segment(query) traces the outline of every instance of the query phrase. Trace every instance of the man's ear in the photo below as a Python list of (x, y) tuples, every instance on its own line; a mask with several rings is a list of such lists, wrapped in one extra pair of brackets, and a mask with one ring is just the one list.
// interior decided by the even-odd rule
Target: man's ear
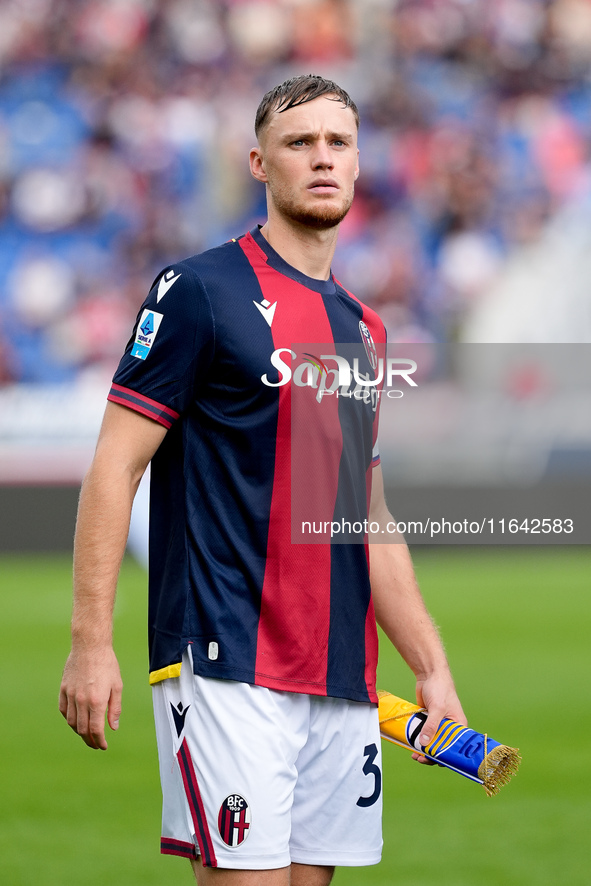
[(253, 177), (259, 181), (266, 183), (268, 180), (267, 175), (265, 170), (263, 154), (260, 145), (258, 145), (250, 150), (249, 157), (250, 170)]

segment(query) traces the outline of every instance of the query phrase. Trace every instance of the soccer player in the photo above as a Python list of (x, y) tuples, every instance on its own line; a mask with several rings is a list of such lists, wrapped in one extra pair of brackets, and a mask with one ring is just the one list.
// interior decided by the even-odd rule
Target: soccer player
[[(151, 288), (114, 379), (93, 463), (82, 487), (75, 543), (72, 648), (65, 667), (60, 696), (60, 712), (90, 748), (106, 749), (105, 720), (116, 730), (121, 710), (122, 680), (112, 644), (112, 611), (134, 493), (151, 461), (149, 616), (150, 665), (163, 795), (162, 851), (190, 858), (199, 886), (326, 886), (336, 866), (377, 864), (381, 853), (381, 768), (375, 684), (377, 653), (376, 619), (416, 675), (416, 699), (429, 710), (421, 741), (427, 745), (444, 715), (465, 723), (440, 639), (420, 597), (406, 545), (324, 538), (292, 544), (292, 510), (303, 511), (311, 501), (321, 517), (389, 522), (376, 443), (379, 398), (370, 395), (386, 334), (378, 316), (343, 288), (330, 271), (340, 223), (351, 206), (358, 172), (358, 111), (348, 94), (333, 82), (311, 75), (291, 79), (265, 94), (256, 116), (257, 146), (250, 151), (251, 174), (267, 188), (267, 223), (230, 242), (165, 269)], [(371, 391), (333, 385), (346, 343), (360, 346), (356, 374)], [(323, 353), (296, 351), (297, 343), (318, 342)]]

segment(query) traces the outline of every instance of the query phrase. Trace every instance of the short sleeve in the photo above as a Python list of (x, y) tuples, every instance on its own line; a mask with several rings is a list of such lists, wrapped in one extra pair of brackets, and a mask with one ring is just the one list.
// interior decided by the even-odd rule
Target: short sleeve
[(157, 278), (138, 314), (132, 334), (114, 377), (108, 400), (123, 405), (149, 417), (168, 428), (187, 411), (194, 397), (196, 381), (206, 373), (212, 360), (215, 347), (215, 331), (211, 307), (206, 291), (197, 274), (187, 263), (182, 262), (164, 270)]

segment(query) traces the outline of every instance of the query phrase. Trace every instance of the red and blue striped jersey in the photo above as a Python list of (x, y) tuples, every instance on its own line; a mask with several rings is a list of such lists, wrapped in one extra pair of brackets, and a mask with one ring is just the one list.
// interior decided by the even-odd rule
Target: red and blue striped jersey
[[(169, 430), (152, 461), (150, 524), (149, 613), (151, 682), (178, 674), (183, 650), (191, 643), (195, 672), (203, 676), (241, 681), (277, 689), (376, 702), (377, 633), (370, 591), (367, 538), (360, 526), (368, 514), (372, 463), (375, 459), (379, 398), (375, 369), (386, 342), (381, 320), (333, 278), (323, 281), (307, 277), (284, 262), (256, 228), (245, 236), (169, 267), (157, 279), (139, 313), (134, 331), (115, 375), (109, 399), (151, 417)], [(317, 530), (338, 525), (337, 535)]]

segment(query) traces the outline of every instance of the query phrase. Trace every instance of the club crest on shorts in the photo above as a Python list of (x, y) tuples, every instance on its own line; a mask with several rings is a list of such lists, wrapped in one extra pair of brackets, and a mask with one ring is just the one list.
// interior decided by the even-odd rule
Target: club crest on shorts
[(359, 328), (362, 340), (370, 366), (375, 371), (378, 365), (378, 356), (376, 347), (370, 331), (364, 321), (359, 321)]
[(219, 810), (218, 823), (219, 832), (222, 839), (229, 847), (234, 848), (243, 843), (249, 833), (251, 818), (250, 807), (244, 798), (236, 793), (227, 797), (223, 802)]

